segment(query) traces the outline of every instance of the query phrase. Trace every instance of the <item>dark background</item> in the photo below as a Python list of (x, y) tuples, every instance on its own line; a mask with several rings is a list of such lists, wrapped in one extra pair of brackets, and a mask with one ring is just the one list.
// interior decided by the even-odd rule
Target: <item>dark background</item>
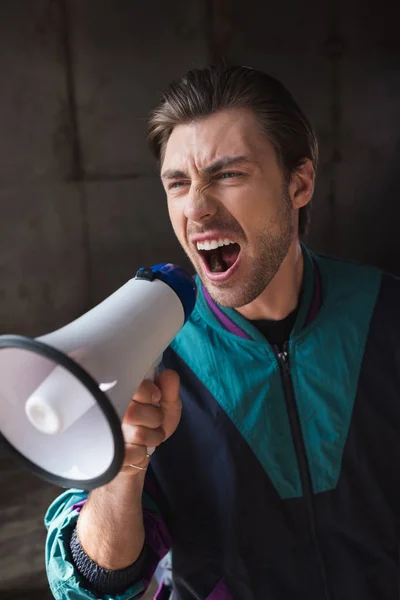
[[(400, 159), (400, 3), (388, 0), (368, 3), (364, 0), (282, 0), (273, 2), (250, 0), (0, 0), (0, 331), (37, 336), (71, 321), (111, 293), (137, 270), (137, 266), (163, 261), (186, 263), (169, 227), (164, 198), (155, 165), (145, 146), (145, 118), (167, 83), (190, 68), (203, 66), (221, 59), (260, 68), (281, 79), (293, 93), (317, 129), (321, 156), (314, 203), (312, 229), (307, 243), (315, 250), (376, 264), (400, 275), (400, 212), (398, 186)], [(0, 447), (0, 600), (49, 598), (43, 570), (43, 514), (50, 500), (60, 492), (15, 466)]]

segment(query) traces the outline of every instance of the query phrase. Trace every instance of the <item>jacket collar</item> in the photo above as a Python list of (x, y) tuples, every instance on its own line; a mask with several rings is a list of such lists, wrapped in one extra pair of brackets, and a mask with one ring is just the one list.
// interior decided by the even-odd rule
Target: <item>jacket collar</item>
[[(250, 321), (246, 319), (235, 310), (223, 307), (215, 303), (208, 293), (198, 277), (196, 278), (199, 291), (197, 308), (201, 315), (211, 326), (221, 328), (245, 340), (260, 341), (265, 342), (265, 337)], [(302, 330), (314, 320), (318, 313), (322, 303), (321, 277), (316, 263), (311, 252), (302, 244), (302, 249), (304, 261), (304, 272), (302, 289), (300, 295), (298, 312), (295, 324), (292, 333), (292, 337), (296, 337)]]

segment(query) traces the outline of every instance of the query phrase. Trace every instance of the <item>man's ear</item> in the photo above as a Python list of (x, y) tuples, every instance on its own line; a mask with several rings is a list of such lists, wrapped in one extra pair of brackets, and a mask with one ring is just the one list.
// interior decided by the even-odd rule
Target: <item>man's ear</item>
[(300, 209), (309, 203), (312, 197), (314, 191), (315, 177), (315, 171), (311, 159), (307, 159), (292, 173), (289, 188), (289, 192), (292, 203), (293, 209)]

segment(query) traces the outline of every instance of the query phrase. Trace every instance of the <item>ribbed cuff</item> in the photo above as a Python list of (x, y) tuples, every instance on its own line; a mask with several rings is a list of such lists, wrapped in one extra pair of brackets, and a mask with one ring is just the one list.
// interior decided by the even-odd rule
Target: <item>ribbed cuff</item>
[(70, 548), (73, 560), (75, 566), (90, 588), (96, 592), (102, 594), (108, 594), (112, 595), (122, 593), (141, 578), (145, 565), (147, 552), (145, 544), (139, 557), (133, 564), (125, 568), (117, 570), (108, 570), (101, 567), (96, 563), (86, 554), (79, 541), (75, 527), (72, 534), (70, 544)]

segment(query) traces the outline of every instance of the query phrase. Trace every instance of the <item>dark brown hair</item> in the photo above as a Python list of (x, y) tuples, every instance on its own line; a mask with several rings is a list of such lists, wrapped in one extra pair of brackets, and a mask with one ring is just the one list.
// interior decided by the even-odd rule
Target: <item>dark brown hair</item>
[[(193, 121), (224, 109), (245, 108), (253, 110), (266, 136), (273, 145), (286, 182), (289, 182), (292, 174), (306, 159), (310, 159), (316, 172), (318, 157), (318, 144), (313, 128), (288, 90), (277, 80), (262, 72), (247, 67), (219, 65), (202, 69), (191, 70), (181, 78), (171, 83), (164, 93), (160, 103), (150, 115), (148, 123), (148, 141), (151, 150), (158, 160), (162, 162), (166, 144), (175, 126)], [(309, 222), (309, 204), (299, 210), (299, 234), (305, 235)]]

